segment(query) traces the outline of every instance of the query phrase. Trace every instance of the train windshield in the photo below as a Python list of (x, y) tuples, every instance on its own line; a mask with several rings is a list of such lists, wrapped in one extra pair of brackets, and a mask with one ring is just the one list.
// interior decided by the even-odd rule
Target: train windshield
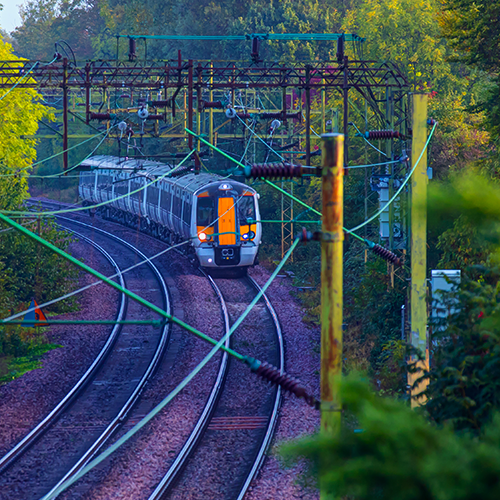
[(248, 224), (248, 219), (255, 220), (255, 209), (253, 196), (244, 196), (239, 199), (237, 204), (238, 208), (238, 213), (239, 221), (240, 225), (244, 225)]
[(197, 226), (208, 226), (215, 220), (214, 213), (214, 203), (212, 198), (206, 197), (198, 198), (197, 211)]

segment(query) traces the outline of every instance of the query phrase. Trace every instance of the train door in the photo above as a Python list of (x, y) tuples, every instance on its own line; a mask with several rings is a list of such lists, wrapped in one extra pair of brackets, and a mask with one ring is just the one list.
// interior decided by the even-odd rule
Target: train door
[(220, 197), (217, 201), (217, 209), (219, 241), (219, 245), (215, 250), (215, 263), (220, 266), (229, 265), (238, 265), (240, 261), (240, 245), (237, 246), (236, 229), (236, 210), (234, 197)]
[(235, 203), (232, 197), (218, 198), (218, 214), (217, 212), (218, 219), (219, 245), (223, 246), (228, 245), (236, 245), (236, 227), (235, 223), (236, 219), (235, 214)]

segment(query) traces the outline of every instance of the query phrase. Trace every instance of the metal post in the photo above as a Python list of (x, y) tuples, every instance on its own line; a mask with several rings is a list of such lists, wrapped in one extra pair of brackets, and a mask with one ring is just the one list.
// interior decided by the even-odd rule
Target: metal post
[(344, 144), (344, 168), (348, 166), (348, 129), (349, 119), (348, 96), (349, 89), (348, 80), (348, 58), (346, 55), (343, 62), (344, 66), (343, 71), (343, 122)]
[(342, 368), (342, 319), (343, 297), (343, 188), (343, 158), (344, 136), (340, 134), (330, 134), (322, 134), (322, 208), (322, 233), (323, 237), (321, 245), (321, 379), (321, 431), (326, 434), (333, 435), (339, 433), (341, 421), (341, 410), (340, 387)]
[[(392, 89), (390, 87), (386, 87), (386, 124), (388, 129), (392, 130), (394, 126), (394, 115)], [(389, 207), (389, 249), (394, 251), (394, 231), (395, 227), (394, 206), (393, 202)], [(387, 166), (386, 174), (387, 172), (389, 175), (389, 199), (392, 199), (394, 192), (394, 167), (392, 164)], [(387, 160), (392, 161), (393, 158), (392, 147), (393, 140), (389, 137), (386, 141), (386, 152)], [(391, 265), (391, 274), (393, 271), (393, 265)]]
[[(427, 336), (426, 271), (427, 261), (426, 249), (427, 213), (426, 209), (427, 195), (427, 153), (426, 150), (412, 176), (411, 189), (411, 314), (411, 345), (418, 350), (422, 356), (426, 356), (427, 346)], [(427, 94), (413, 94), (413, 101), (412, 125), (413, 129), (412, 150), (412, 166), (414, 166), (422, 151), (425, 146), (427, 138)], [(426, 384), (422, 383), (411, 389), (412, 401), (412, 408), (425, 402), (423, 398), (413, 399), (426, 389)], [(427, 361), (420, 361), (417, 366), (421, 369), (416, 373), (408, 375), (408, 381), (411, 387), (421, 375), (420, 370), (428, 368)]]
[(306, 156), (306, 165), (310, 165), (310, 156), (311, 150), (310, 152), (311, 147), (310, 142), (310, 110), (311, 105), (310, 98), (310, 67), (308, 64), (306, 67), (306, 85), (305, 89), (306, 97), (305, 108), (306, 106), (305, 127), (305, 134)]
[[(215, 144), (214, 141), (214, 122), (213, 124), (214, 115), (213, 108), (210, 108), (209, 113), (209, 141), (211, 144)], [(214, 98), (213, 93), (213, 64), (211, 61), (210, 66), (210, 85), (209, 98), (212, 102)], [(212, 154), (212, 150), (210, 148), (210, 154)]]
[[(188, 74), (188, 125), (187, 125), (190, 130), (193, 130), (193, 61), (189, 59)], [(189, 134), (188, 141), (188, 146), (191, 151), (193, 148), (193, 136)]]
[(65, 173), (68, 168), (68, 151), (67, 153), (68, 145), (68, 96), (67, 73), (68, 59), (64, 57), (63, 62), (63, 79), (62, 83), (63, 93), (63, 169)]
[[(323, 87), (321, 90), (322, 111), (322, 134), (326, 133), (326, 88)], [(325, 80), (323, 78), (322, 82), (323, 86), (325, 84)]]
[(90, 80), (90, 65), (88, 62), (85, 67), (85, 82), (86, 104), (86, 122), (88, 126), (90, 119), (90, 89), (91, 85)]

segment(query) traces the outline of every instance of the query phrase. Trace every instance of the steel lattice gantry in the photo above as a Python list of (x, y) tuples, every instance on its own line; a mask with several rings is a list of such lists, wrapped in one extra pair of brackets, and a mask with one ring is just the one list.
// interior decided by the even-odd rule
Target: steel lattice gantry
[[(168, 108), (173, 118), (176, 113), (176, 98), (181, 90), (187, 95), (184, 111), (186, 115), (185, 125), (193, 131), (194, 117), (206, 108), (202, 96), (203, 92), (227, 91), (273, 89), (286, 95), (287, 89), (298, 89), (305, 92), (304, 112), (306, 164), (310, 164), (311, 148), (310, 132), (311, 118), (311, 91), (335, 89), (341, 93), (343, 98), (343, 130), (347, 140), (348, 118), (348, 94), (350, 89), (357, 90), (378, 112), (378, 106), (373, 92), (391, 87), (396, 95), (404, 95), (409, 87), (403, 74), (395, 64), (386, 62), (351, 60), (346, 56), (331, 62), (251, 64), (242, 61), (222, 62), (182, 60), (180, 53), (177, 60), (155, 61), (108, 61), (70, 62), (65, 58), (47, 65), (37, 64), (31, 61), (0, 61), (0, 88), (35, 88), (62, 92), (63, 110), (63, 149), (68, 150), (68, 94), (71, 89), (84, 94), (85, 117), (87, 125), (91, 119), (106, 120), (112, 107), (108, 106), (105, 113), (92, 113), (91, 90), (116, 93), (123, 89), (143, 91), (156, 91), (164, 97), (151, 105), (160, 111), (149, 118), (166, 119)], [(282, 98), (282, 109), (274, 114), (284, 122), (291, 117), (286, 98)], [(344, 162), (348, 163), (348, 148), (346, 143)], [(193, 136), (188, 136), (189, 147), (193, 148)], [(302, 113), (296, 114), (293, 118), (302, 120)], [(67, 168), (67, 152), (63, 163)]]

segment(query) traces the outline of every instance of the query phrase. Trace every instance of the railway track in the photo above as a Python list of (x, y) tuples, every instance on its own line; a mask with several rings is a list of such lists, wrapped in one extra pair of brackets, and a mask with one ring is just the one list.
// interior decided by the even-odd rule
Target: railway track
[[(220, 388), (221, 395), (212, 411), (203, 416), (190, 439), (192, 444), (183, 456), (178, 458), (148, 500), (217, 498), (242, 500), (262, 463), (273, 436), (277, 422), (281, 398), (281, 388), (270, 388), (250, 374), (240, 363), (229, 363), (228, 378), (224, 387)], [(266, 296), (234, 334), (234, 346), (239, 350), (269, 360), (284, 370), (284, 352), (280, 326), (276, 313)], [(231, 324), (243, 311), (242, 307), (249, 303), (260, 289), (256, 282), (249, 277), (241, 280), (211, 280), (223, 304), (227, 303)], [(254, 396), (252, 400), (244, 399), (240, 405), (242, 390), (248, 396)]]
[[(0, 474), (21, 456), (24, 451), (31, 446), (56, 419), (61, 415), (64, 410), (86, 385), (105, 360), (120, 330), (119, 325), (115, 325), (112, 330), (105, 344), (91, 365), (73, 387), (51, 412), (31, 431), (14, 447), (2, 457), (0, 459)], [(89, 243), (95, 248), (108, 260), (115, 270), (120, 284), (125, 287), (123, 276), (117, 263), (104, 249), (95, 243), (83, 237), (83, 239)], [(122, 293), (120, 303), (115, 320), (119, 321), (123, 320), (126, 309), (126, 296)]]
[[(155, 500), (170, 498), (207, 498), (206, 493), (197, 496), (187, 495), (181, 492), (183, 483), (190, 474), (190, 469), (202, 467), (199, 462), (199, 455), (204, 453), (216, 435), (238, 435), (219, 450), (218, 454), (234, 457), (241, 455), (238, 467), (224, 466), (225, 460), (219, 460), (219, 467), (211, 468), (213, 475), (220, 480), (220, 469), (231, 471), (232, 483), (216, 493), (223, 498), (242, 499), (259, 469), (272, 439), (277, 422), (281, 396), (281, 389), (270, 388), (250, 374), (245, 367), (241, 374), (241, 366), (232, 366), (225, 353), (221, 360), (218, 374), (204, 408), (192, 432), (165, 475), (148, 499)], [(240, 280), (215, 280), (207, 276), (221, 303), (226, 331), (242, 312), (241, 305), (251, 301), (259, 287), (251, 278)], [(258, 317), (265, 310), (268, 324), (259, 330), (263, 337), (258, 342), (275, 346), (265, 353), (256, 353), (254, 349), (250, 349), (248, 354), (268, 360), (283, 370), (284, 366), (283, 341), (277, 316), (268, 299), (264, 296), (258, 308)], [(256, 394), (259, 401), (247, 408), (228, 408), (224, 399), (232, 399), (236, 387), (225, 389), (224, 385), (228, 373), (237, 380), (248, 378), (245, 382), (251, 386), (259, 385)], [(243, 323), (235, 334), (235, 342), (242, 345), (242, 352), (251, 342), (239, 331), (249, 327)], [(234, 290), (230, 290), (236, 282), (239, 289), (237, 302), (233, 301)], [(209, 489), (216, 485), (213, 477), (207, 479)], [(246, 415), (234, 415), (235, 412), (245, 411)], [(68, 219), (59, 216), (59, 219), (68, 223)], [(76, 222), (79, 224), (99, 230), (81, 222)], [(229, 308), (226, 303), (225, 296), (229, 297)], [(89, 460), (81, 460), (81, 466)], [(49, 208), (60, 208), (56, 204)], [(235, 468), (239, 470), (237, 474), (233, 473)], [(246, 319), (247, 323), (256, 320)]]
[[(50, 491), (61, 481), (74, 474), (97, 453), (122, 424), (155, 370), (168, 342), (169, 328), (167, 324), (159, 329), (151, 326), (127, 325), (118, 329), (116, 337), (110, 344), (109, 352), (103, 355), (100, 366), (96, 367), (80, 385), (80, 389), (74, 392), (58, 409), (45, 419), (42, 426), (38, 426), (35, 433), (21, 443), (4, 458), (4, 471), (0, 478), (0, 498), (11, 499), (15, 498), (38, 499)], [(148, 261), (129, 272), (125, 281), (129, 289), (138, 289), (141, 295), (169, 312), (170, 306), (166, 284), (161, 274), (153, 263), (147, 260), (146, 256), (127, 242), (104, 231), (86, 228), (80, 224), (79, 237), (87, 237), (80, 232), (91, 231), (95, 239), (101, 239), (114, 248), (108, 252), (121, 269), (128, 268), (139, 260)], [(130, 301), (126, 306), (126, 319), (155, 319), (151, 312)], [(74, 232), (75, 221), (66, 220), (65, 225)]]

